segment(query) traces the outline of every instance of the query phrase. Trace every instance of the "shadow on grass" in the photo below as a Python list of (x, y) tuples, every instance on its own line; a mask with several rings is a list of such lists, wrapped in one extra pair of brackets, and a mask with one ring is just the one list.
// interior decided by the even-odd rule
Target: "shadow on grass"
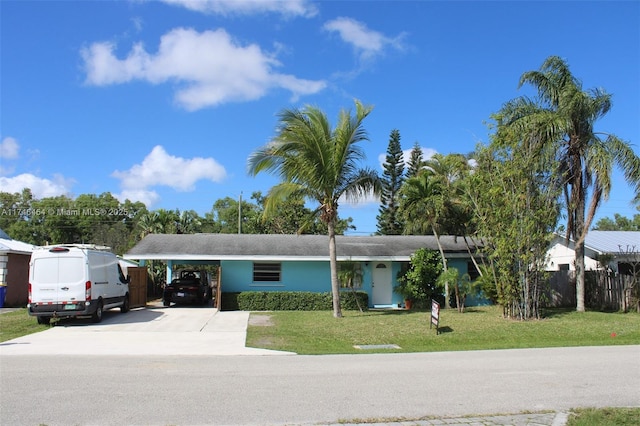
[(542, 310), (542, 319), (559, 318), (564, 317), (572, 314), (575, 312), (575, 308), (546, 308)]
[[(380, 316), (399, 316), (417, 314), (430, 315), (431, 311), (430, 309), (422, 308), (415, 308), (410, 310), (400, 309), (372, 309), (362, 312), (352, 311), (353, 315), (346, 315), (346, 317)], [(465, 314), (486, 314), (486, 307), (480, 306), (475, 307), (466, 307), (462, 313), (459, 313), (456, 308), (450, 308), (446, 310), (441, 310), (441, 312), (453, 313), (462, 315)]]
[(395, 315), (393, 316), (407, 315), (411, 313), (417, 311), (410, 311), (398, 309), (391, 309), (385, 310), (379, 309), (374, 310), (370, 310), (364, 311), (362, 313), (357, 311), (353, 311), (343, 317), (350, 318), (370, 316), (382, 316)]

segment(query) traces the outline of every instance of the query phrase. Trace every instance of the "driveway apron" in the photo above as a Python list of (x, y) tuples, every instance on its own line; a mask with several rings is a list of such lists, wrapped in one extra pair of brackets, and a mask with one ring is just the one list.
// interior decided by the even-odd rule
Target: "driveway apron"
[(45, 331), (25, 336), (0, 344), (0, 353), (4, 355), (42, 355), (46, 354), (83, 355), (280, 355), (292, 353), (245, 347), (245, 343), (249, 312), (237, 311), (225, 311), (221, 312), (209, 307), (184, 307), (178, 306), (164, 307), (151, 305), (146, 308), (133, 310), (123, 315), (118, 310), (106, 311), (102, 323), (94, 324), (85, 319), (65, 320)]

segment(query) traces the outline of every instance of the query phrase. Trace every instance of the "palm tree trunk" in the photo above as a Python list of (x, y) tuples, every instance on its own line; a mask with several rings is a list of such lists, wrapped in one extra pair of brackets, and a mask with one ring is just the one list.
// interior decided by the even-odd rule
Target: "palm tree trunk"
[[(463, 236), (467, 249), (467, 251), (479, 275), (480, 276), (484, 275), (483, 274), (476, 260), (474, 255), (471, 251), (469, 243), (466, 236)], [(472, 240), (473, 243), (476, 248), (475, 250), (477, 251), (477, 245), (473, 239)]]
[(575, 258), (576, 280), (576, 312), (585, 312), (585, 260), (584, 255), (585, 245), (583, 241), (576, 244), (575, 251)]
[[(433, 233), (436, 238), (437, 243), (443, 264), (443, 269), (446, 273), (448, 269), (447, 266), (447, 262), (441, 245), (439, 240), (439, 236), (436, 230), (435, 226), (432, 226)], [(445, 281), (445, 304), (444, 309), (448, 309), (450, 305), (449, 289), (449, 285), (448, 281)]]
[(585, 239), (587, 231), (585, 228), (585, 202), (584, 197), (577, 201), (575, 223), (575, 229), (579, 234), (575, 236), (575, 252), (576, 286), (576, 312), (585, 312)]
[(340, 301), (340, 294), (337, 270), (337, 259), (335, 235), (335, 224), (333, 220), (328, 221), (329, 248), (330, 266), (331, 286), (332, 292), (333, 314), (334, 318), (341, 318), (342, 316)]

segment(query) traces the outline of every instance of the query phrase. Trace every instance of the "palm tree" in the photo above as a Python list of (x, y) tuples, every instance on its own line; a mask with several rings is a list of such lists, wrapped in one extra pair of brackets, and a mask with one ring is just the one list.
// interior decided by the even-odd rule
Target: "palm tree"
[(347, 110), (341, 110), (335, 129), (332, 128), (325, 114), (317, 107), (307, 106), (302, 109), (285, 109), (279, 113), (279, 125), (276, 137), (269, 143), (251, 154), (248, 160), (249, 173), (255, 176), (260, 172), (265, 171), (280, 175), (282, 182), (271, 188), (266, 198), (264, 215), (268, 216), (274, 211), (278, 203), (290, 196), (302, 196), (318, 203), (318, 207), (314, 211), (327, 226), (328, 231), (332, 297), (334, 318), (342, 317), (340, 302), (335, 235), (335, 227), (338, 216), (339, 201), (343, 196), (348, 200), (355, 200), (371, 193), (379, 194), (381, 189), (380, 180), (376, 172), (368, 168), (362, 169), (357, 167), (358, 160), (365, 159), (365, 154), (357, 143), (367, 140), (367, 134), (361, 123), (371, 113), (372, 107), (365, 106), (356, 100), (355, 117)]
[(350, 289), (360, 312), (363, 312), (360, 302), (357, 296), (355, 288), (360, 286), (362, 281), (363, 275), (360, 267), (360, 263), (348, 260), (340, 262), (340, 266), (338, 276), (340, 283), (345, 287)]
[[(436, 178), (431, 170), (425, 169), (416, 176), (406, 180), (401, 190), (400, 212), (405, 222), (405, 234), (416, 234), (420, 235), (433, 234), (436, 238), (443, 265), (443, 271), (447, 271), (446, 259), (439, 238), (439, 229), (441, 226), (441, 220), (445, 199), (445, 187), (440, 179)], [(447, 282), (445, 288), (445, 307), (449, 308), (449, 290)]]
[(572, 75), (566, 62), (559, 57), (551, 56), (545, 60), (539, 71), (527, 71), (521, 76), (519, 87), (527, 83), (535, 87), (538, 93), (538, 101), (533, 101), (526, 97), (520, 97), (508, 103), (503, 110), (506, 114), (497, 124), (511, 127), (526, 137), (529, 143), (537, 145), (541, 151), (551, 149), (555, 154), (563, 187), (567, 213), (567, 238), (573, 237), (575, 244), (575, 255), (577, 312), (585, 311), (584, 274), (584, 242), (596, 212), (602, 200), (608, 198), (612, 183), (611, 176), (614, 165), (620, 167), (629, 183), (636, 186), (636, 194), (640, 189), (640, 158), (636, 156), (629, 144), (612, 134), (601, 133), (594, 130), (594, 123), (608, 113), (611, 107), (611, 96), (602, 89), (583, 91), (581, 82)]
[(432, 173), (434, 178), (440, 181), (446, 196), (443, 202), (440, 226), (443, 232), (456, 237), (460, 236), (464, 239), (468, 252), (475, 267), (479, 274), (483, 275), (472, 252), (467, 238), (474, 233), (473, 210), (465, 193), (465, 186), (472, 170), (470, 163), (471, 156), (455, 153), (444, 155), (437, 153), (424, 162), (424, 167)]
[(179, 216), (177, 224), (177, 230), (176, 230), (178, 234), (186, 234), (195, 233), (202, 225), (199, 215), (193, 210), (184, 210)]
[(140, 232), (139, 236), (142, 240), (146, 235), (161, 232), (161, 227), (159, 221), (159, 216), (157, 211), (145, 211), (139, 215), (138, 218), (137, 226)]

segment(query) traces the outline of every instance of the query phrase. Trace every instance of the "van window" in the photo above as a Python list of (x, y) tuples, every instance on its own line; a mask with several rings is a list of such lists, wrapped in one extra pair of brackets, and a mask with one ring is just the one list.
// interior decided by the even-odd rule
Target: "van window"
[(83, 258), (79, 257), (55, 257), (51, 258), (43, 258), (35, 260), (33, 269), (33, 280), (37, 283), (47, 284), (82, 281), (84, 274), (84, 265)]

